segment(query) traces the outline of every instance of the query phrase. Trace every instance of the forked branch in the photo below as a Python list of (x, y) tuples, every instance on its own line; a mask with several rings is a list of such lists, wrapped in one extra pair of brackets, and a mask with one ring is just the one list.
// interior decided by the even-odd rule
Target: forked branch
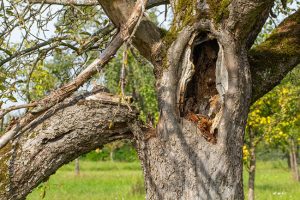
[[(92, 6), (99, 5), (99, 0), (29, 0), (29, 3), (36, 4), (45, 3), (43, 4), (61, 5), (67, 5), (84, 6)], [(146, 9), (149, 9), (153, 7), (169, 3), (169, 0), (149, 0), (147, 4), (146, 5)], [(101, 0), (100, 1), (101, 3)]]
[(108, 62), (111, 60), (117, 51), (126, 40), (130, 39), (130, 37), (140, 19), (143, 15), (144, 8), (147, 0), (138, 0), (134, 8), (130, 17), (126, 23), (121, 25), (119, 33), (115, 36), (113, 40), (103, 52), (98, 59), (97, 59), (92, 63), (72, 81), (60, 88), (54, 91), (47, 97), (37, 102), (37, 106), (32, 112), (26, 115), (10, 130), (3, 135), (0, 139), (0, 148), (4, 147), (15, 135), (23, 132), (25, 127), (31, 127), (30, 123), (35, 119), (37, 114), (39, 115), (59, 102), (63, 101), (64, 99), (68, 97), (95, 74)]

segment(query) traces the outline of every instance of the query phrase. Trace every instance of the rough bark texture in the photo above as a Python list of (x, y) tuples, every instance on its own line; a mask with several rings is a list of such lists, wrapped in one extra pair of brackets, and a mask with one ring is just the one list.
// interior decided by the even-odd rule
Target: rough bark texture
[[(145, 174), (147, 194), (147, 199), (243, 199), (242, 176), (242, 157), (243, 129), (246, 121), (247, 111), (244, 106), (250, 104), (249, 71), (247, 66), (246, 55), (242, 52), (238, 53), (231, 41), (231, 47), (227, 48), (230, 44), (225, 44), (221, 46), (223, 53), (219, 53), (220, 64), (225, 65), (228, 70), (228, 84), (224, 92), (220, 98), (221, 107), (211, 119), (207, 114), (207, 107), (203, 107), (196, 102), (197, 112), (192, 114), (200, 117), (195, 120), (186, 115), (180, 117), (177, 115), (176, 92), (176, 73), (178, 69), (172, 69), (178, 63), (173, 63), (162, 73), (162, 77), (159, 84), (159, 100), (161, 112), (156, 136), (147, 140), (143, 145), (144, 149), (140, 149)], [(209, 136), (216, 137), (216, 142), (209, 141)], [(178, 52), (175, 45), (168, 50)], [(177, 56), (170, 56), (170, 62), (176, 60)], [(244, 68), (239, 70), (235, 67), (244, 65)], [(212, 97), (214, 96), (207, 96), (207, 104)], [(179, 67), (186, 67), (183, 63)], [(206, 124), (201, 120), (208, 120)], [(240, 87), (246, 87), (242, 90), (239, 90)], [(168, 55), (173, 55), (170, 51)]]
[(275, 87), (283, 78), (290, 71), (296, 66), (300, 63), (300, 9), (286, 19), (274, 30), (269, 38), (264, 42), (258, 46), (250, 50), (249, 55), (249, 60), (251, 67), (251, 74), (253, 78), (253, 93), (252, 102), (254, 102)]
[(113, 56), (122, 45), (126, 41), (128, 40), (136, 29), (137, 24), (139, 23), (141, 18), (143, 17), (145, 4), (147, 3), (147, 0), (138, 0), (135, 5), (133, 5), (124, 23), (118, 26), (120, 30), (103, 52), (101, 53), (99, 58), (94, 60), (88, 67), (79, 74), (76, 78), (60, 88), (54, 91), (49, 95), (42, 99), (36, 102), (36, 106), (32, 111), (28, 113), (22, 118), (8, 131), (0, 138), (0, 148), (6, 145), (6, 143), (16, 135), (27, 130), (32, 125), (31, 121), (35, 121), (36, 116), (45, 111), (51, 114), (52, 107), (63, 100), (71, 95), (81, 86), (100, 70), (107, 62), (113, 58)]
[[(156, 130), (156, 135), (149, 138), (139, 140), (138, 148), (143, 165), (147, 195), (147, 199), (243, 199), (242, 174), (242, 157), (243, 131), (250, 102), (251, 88), (249, 65), (247, 59), (247, 51), (244, 45), (236, 42), (228, 30), (211, 28), (218, 25), (214, 24), (207, 25), (204, 20), (203, 23), (194, 24), (190, 26), (185, 26), (181, 31), (179, 25), (175, 25), (174, 29), (178, 31), (174, 40), (168, 46), (162, 62), (155, 63), (159, 73), (157, 83), (160, 111), (160, 118)], [(215, 103), (220, 105), (212, 115), (211, 110)], [(168, 45), (168, 37), (163, 43)], [(203, 81), (204, 78), (212, 79), (209, 81)], [(177, 24), (182, 22), (180, 16)], [(213, 101), (217, 95), (218, 102)], [(202, 59), (203, 56), (211, 60)], [(206, 86), (200, 86), (205, 82)]]
[(115, 140), (133, 137), (127, 125), (136, 119), (136, 112), (128, 112), (128, 107), (122, 103), (118, 105), (118, 101), (113, 100), (119, 97), (114, 97), (105, 93), (99, 93), (92, 96), (77, 98), (71, 97), (65, 101), (67, 106), (57, 111), (33, 128), (20, 135), (0, 150), (1, 157), (0, 158), (1, 175), (0, 190), (0, 199), (14, 200), (17, 199), (24, 199), (29, 192), (40, 183), (44, 181), (60, 167), (81, 155)]

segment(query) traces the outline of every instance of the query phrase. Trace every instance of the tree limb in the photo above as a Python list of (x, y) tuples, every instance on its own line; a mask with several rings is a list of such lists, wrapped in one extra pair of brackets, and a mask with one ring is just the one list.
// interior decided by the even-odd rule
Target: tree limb
[(249, 55), (249, 61), (251, 66), (251, 70), (253, 85), (253, 91), (252, 102), (254, 102), (268, 92), (274, 88), (285, 76), (291, 70), (300, 63), (300, 9), (286, 19), (275, 29), (267, 40), (258, 46), (250, 50)]
[[(139, 25), (133, 38), (132, 39), (134, 46), (139, 50), (140, 54), (150, 61), (156, 60), (156, 56), (159, 52), (158, 50), (161, 44), (161, 39), (163, 36), (162, 31), (153, 23), (148, 19), (144, 17)], [(107, 15), (117, 28), (124, 24), (131, 14), (131, 11), (134, 6), (134, 1), (114, 0), (113, 4), (111, 0), (99, 0), (100, 4)]]
[[(67, 5), (84, 6), (92, 6), (99, 5), (99, 4), (98, 0), (28, 0), (29, 3), (36, 4), (42, 3), (46, 4), (61, 5)], [(169, 0), (149, 0), (146, 6), (146, 9), (149, 9), (154, 7), (157, 6), (170, 3), (169, 2)]]
[(27, 108), (34, 107), (38, 104), (34, 102), (32, 103), (26, 104), (14, 106), (12, 106), (8, 108), (4, 109), (0, 109), (0, 119), (1, 119), (8, 113), (14, 110), (22, 109), (23, 108)]
[(40, 183), (44, 181), (60, 167), (64, 164), (69, 162), (80, 155), (91, 151), (115, 140), (126, 139), (132, 139), (132, 134), (128, 125), (137, 119), (137, 112), (128, 110), (127, 105), (119, 102), (119, 97), (111, 95), (107, 93), (102, 92), (93, 95), (90, 93), (84, 93), (80, 95), (73, 96), (61, 102), (63, 106), (46, 119), (42, 120), (38, 125), (29, 129), (17, 138), (13, 139), (10, 143), (0, 150), (0, 176), (1, 180), (0, 185), (0, 199), (5, 199), (9, 200), (16, 199), (24, 199), (28, 193)]
[(37, 102), (37, 107), (30, 113), (25, 116), (10, 130), (3, 135), (0, 139), (0, 149), (4, 147), (16, 134), (20, 134), (23, 130), (22, 129), (29, 126), (35, 118), (35, 115), (39, 115), (59, 102), (63, 101), (63, 100), (71, 95), (81, 86), (89, 79), (95, 74), (108, 62), (109, 62), (124, 42), (129, 39), (130, 35), (143, 14), (143, 8), (147, 0), (139, 0), (131, 12), (131, 14), (127, 22), (121, 25), (119, 32), (108, 46), (102, 53), (99, 58), (92, 63), (72, 81), (60, 88), (54, 91), (48, 96), (41, 100)]
[(227, 28), (235, 34), (239, 40), (246, 42), (248, 49), (252, 46), (256, 38), (268, 17), (272, 7), (274, 3), (274, 0), (266, 0), (262, 1), (254, 0), (233, 0), (229, 6), (229, 15), (227, 23)]

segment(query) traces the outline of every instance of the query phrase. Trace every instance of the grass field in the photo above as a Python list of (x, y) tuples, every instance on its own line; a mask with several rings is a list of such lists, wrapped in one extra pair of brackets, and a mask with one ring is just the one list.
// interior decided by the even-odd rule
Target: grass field
[[(41, 185), (30, 194), (27, 199), (32, 200), (44, 199), (48, 200), (126, 200), (128, 199), (133, 200), (144, 199), (143, 183), (142, 174), (139, 163), (102, 162), (80, 161), (80, 165), (81, 171), (79, 176), (74, 175), (74, 162), (64, 166), (55, 173), (49, 180), (49, 181)], [(258, 162), (256, 181), (256, 200), (300, 200), (300, 183), (297, 183), (291, 180), (291, 175), (286, 166), (286, 162), (280, 161), (274, 161), (270, 162)], [(247, 175), (245, 172), (244, 181), (247, 187)]]

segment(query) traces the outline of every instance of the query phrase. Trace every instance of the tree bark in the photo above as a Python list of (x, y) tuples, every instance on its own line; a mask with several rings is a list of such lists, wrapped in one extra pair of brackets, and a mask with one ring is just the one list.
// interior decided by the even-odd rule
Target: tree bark
[(0, 177), (0, 199), (12, 200), (19, 199), (24, 199), (29, 192), (40, 183), (44, 181), (62, 165), (71, 161), (81, 155), (116, 140), (123, 139), (132, 139), (132, 135), (130, 130), (128, 124), (133, 122), (137, 116), (136, 112), (128, 110), (127, 104), (120, 103), (119, 97), (104, 93), (95, 94), (88, 93), (69, 98), (64, 101), (64, 106), (53, 113), (36, 126), (28, 130), (13, 140), (0, 150), (0, 166), (1, 170)]
[(253, 130), (249, 129), (249, 134), (250, 142), (249, 140), (250, 148), (250, 157), (249, 172), (248, 189), (248, 200), (253, 200), (255, 199), (255, 195), (254, 191), (255, 187), (255, 180), (256, 162), (256, 158), (255, 149), (254, 138), (255, 136)]
[[(244, 128), (251, 96), (251, 87), (250, 72), (246, 54), (246, 49), (235, 41), (225, 30), (212, 40), (202, 32), (206, 27), (204, 22), (200, 27), (187, 26), (179, 32), (175, 40), (166, 51), (165, 58), (166, 66), (158, 66), (165, 63), (159, 63), (156, 67), (161, 69), (157, 83), (160, 111), (160, 117), (155, 134), (150, 137), (146, 135), (138, 141), (138, 148), (144, 171), (147, 199), (243, 199), (242, 166), (242, 152)], [(142, 134), (136, 133), (136, 137)]]

